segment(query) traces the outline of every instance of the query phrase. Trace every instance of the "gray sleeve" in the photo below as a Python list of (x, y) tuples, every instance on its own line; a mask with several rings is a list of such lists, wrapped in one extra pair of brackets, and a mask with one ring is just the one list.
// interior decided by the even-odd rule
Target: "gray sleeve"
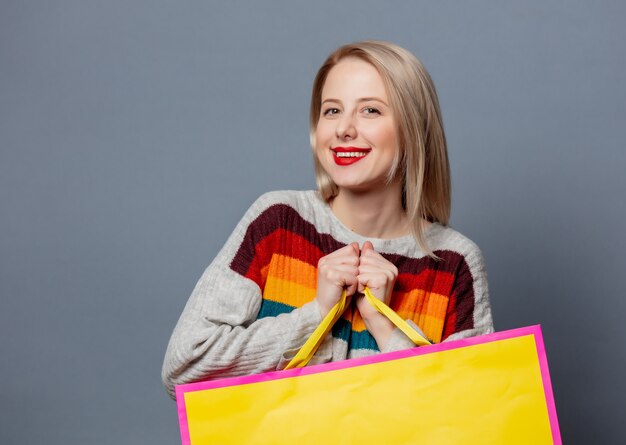
[[(259, 212), (263, 202), (261, 198), (246, 214), (214, 261), (206, 270), (195, 287), (180, 317), (167, 347), (162, 372), (163, 383), (170, 396), (174, 396), (174, 385), (197, 381), (243, 375), (275, 370), (284, 359), (285, 354), (300, 347), (321, 321), (321, 315), (316, 300), (288, 313), (256, 320), (262, 300), (261, 290), (255, 282), (238, 274), (229, 267), (230, 261), (239, 247), (249, 223)], [(323, 348), (318, 354), (317, 361), (329, 361), (331, 356), (325, 357), (328, 348)]]
[(475, 244), (472, 244), (472, 249), (465, 255), (465, 259), (472, 277), (472, 286), (474, 298), (474, 305), (472, 314), (470, 315), (473, 319), (473, 328), (454, 333), (448, 337), (443, 341), (449, 341), (488, 334), (494, 332), (493, 322), (489, 297), (489, 293), (485, 261), (481, 251)]

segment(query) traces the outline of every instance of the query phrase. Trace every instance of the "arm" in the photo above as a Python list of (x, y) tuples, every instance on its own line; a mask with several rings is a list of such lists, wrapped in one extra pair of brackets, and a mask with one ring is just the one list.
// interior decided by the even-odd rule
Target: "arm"
[[(321, 320), (320, 307), (315, 300), (287, 314), (256, 320), (262, 300), (261, 290), (258, 283), (233, 270), (231, 263), (236, 253), (242, 253), (242, 243), (250, 223), (268, 207), (268, 198), (264, 196), (259, 199), (246, 214), (218, 255), (199, 280), (175, 328), (169, 343), (163, 364), (162, 377), (164, 385), (171, 396), (175, 385), (194, 381), (257, 373), (276, 369), (284, 352), (299, 348), (306, 340)], [(331, 357), (330, 342), (325, 342), (316, 355)], [(249, 256), (255, 256), (254, 245), (251, 244)]]
[(482, 254), (478, 247), (472, 243), (471, 249), (464, 255), (465, 261), (459, 266), (447, 312), (442, 341), (448, 341), (487, 334), (494, 332), (493, 322), (491, 312), (485, 262)]

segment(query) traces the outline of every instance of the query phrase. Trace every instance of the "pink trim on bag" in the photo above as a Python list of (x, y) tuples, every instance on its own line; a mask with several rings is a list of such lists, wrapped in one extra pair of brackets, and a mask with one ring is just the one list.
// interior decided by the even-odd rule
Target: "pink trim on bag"
[(403, 350), (363, 357), (287, 370), (266, 372), (266, 373), (179, 385), (175, 387), (182, 441), (183, 445), (191, 445), (183, 394), (189, 392), (262, 382), (332, 371), (421, 355), (455, 349), (462, 347), (475, 345), (529, 335), (533, 335), (535, 339), (544, 391), (554, 444), (561, 445), (561, 439), (545, 350), (540, 324), (484, 335)]
[(536, 325), (529, 327), (535, 331), (534, 335), (536, 344), (543, 385), (552, 434), (554, 445), (561, 445), (562, 443), (553, 393), (544, 342), (540, 325)]
[(191, 445), (191, 442), (185, 404), (184, 401), (184, 393), (188, 392), (184, 387), (188, 385), (175, 385), (175, 394), (178, 411), (179, 422), (180, 426), (181, 440), (183, 445)]

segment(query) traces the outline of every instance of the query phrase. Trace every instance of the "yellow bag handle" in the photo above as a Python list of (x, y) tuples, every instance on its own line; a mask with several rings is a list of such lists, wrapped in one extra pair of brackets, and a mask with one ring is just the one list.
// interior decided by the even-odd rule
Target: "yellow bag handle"
[[(284, 369), (289, 369), (303, 367), (307, 365), (332, 327), (344, 312), (347, 296), (344, 288), (341, 298), (325, 317), (291, 361), (287, 365)], [(370, 304), (386, 317), (418, 346), (431, 344), (430, 342), (413, 329), (407, 322), (400, 317), (388, 306), (372, 294), (369, 288), (364, 288), (364, 294)]]

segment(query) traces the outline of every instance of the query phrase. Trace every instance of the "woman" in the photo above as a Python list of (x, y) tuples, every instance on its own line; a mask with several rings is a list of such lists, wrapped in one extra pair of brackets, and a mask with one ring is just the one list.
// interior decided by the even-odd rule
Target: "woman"
[(386, 42), (368, 41), (342, 46), (330, 55), (319, 71), (313, 85), (310, 120), (311, 134), (319, 192), (280, 191), (264, 194), (249, 209), (217, 257), (202, 275), (188, 302), (170, 340), (163, 367), (163, 383), (172, 396), (174, 384), (283, 369), (344, 292), (353, 300), (309, 363), (320, 363), (413, 347), (411, 341), (368, 303), (361, 292), (367, 287), (434, 343), (493, 332), (484, 262), (477, 245), (447, 226), (450, 210), (450, 181), (445, 138), (436, 93), (431, 78), (417, 59), (406, 50)]

